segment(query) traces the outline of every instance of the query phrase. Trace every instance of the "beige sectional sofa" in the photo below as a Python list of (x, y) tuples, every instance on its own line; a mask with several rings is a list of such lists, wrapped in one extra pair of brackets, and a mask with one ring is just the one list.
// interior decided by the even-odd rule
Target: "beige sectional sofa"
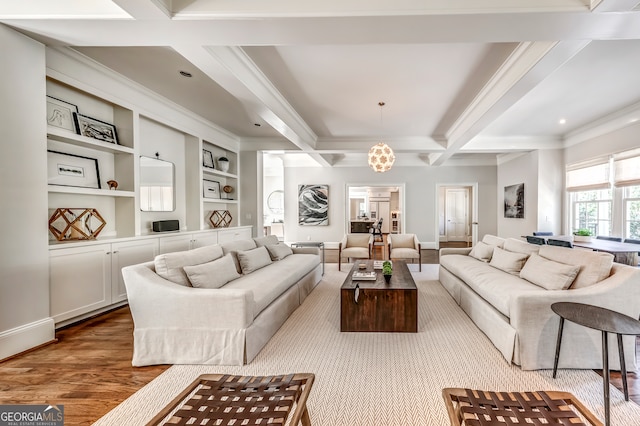
[(319, 282), (322, 274), (319, 249), (313, 248), (290, 248), (271, 236), (208, 246), (188, 251), (159, 255), (151, 262), (126, 267), (122, 270), (134, 324), (134, 351), (132, 365), (137, 366), (160, 364), (199, 364), (240, 365), (250, 362)]
[[(612, 255), (600, 252), (551, 246), (532, 245), (517, 239), (504, 239), (488, 235), (473, 248), (440, 249), (440, 281), (459, 305), (492, 342), (508, 362), (518, 364), (524, 370), (547, 369), (553, 368), (559, 318), (549, 307), (555, 302), (568, 301), (595, 305), (621, 312), (635, 318), (640, 315), (640, 269), (615, 263)], [(600, 332), (565, 321), (559, 368), (602, 368), (601, 341)], [(635, 340), (634, 336), (625, 336), (624, 341), (627, 370), (636, 370)], [(610, 369), (620, 369), (615, 338), (610, 345)]]

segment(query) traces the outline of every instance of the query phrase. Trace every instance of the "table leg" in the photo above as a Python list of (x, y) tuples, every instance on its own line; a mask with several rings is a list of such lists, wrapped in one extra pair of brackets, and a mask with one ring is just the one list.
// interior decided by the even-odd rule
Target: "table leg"
[(621, 334), (617, 334), (618, 346), (620, 362), (621, 373), (622, 377), (625, 400), (629, 401), (627, 378), (624, 352), (622, 336)]
[(311, 426), (310, 416), (309, 415), (308, 410), (305, 405), (304, 410), (302, 416), (301, 422), (303, 426)]
[(609, 426), (610, 424), (610, 379), (608, 359), (608, 335), (606, 331), (602, 331), (602, 338), (603, 378), (604, 403), (605, 407), (605, 426)]
[(564, 319), (563, 317), (560, 317), (560, 321), (559, 326), (557, 339), (555, 356), (554, 360), (553, 377), (555, 380), (556, 376), (558, 363), (561, 345), (563, 331)]

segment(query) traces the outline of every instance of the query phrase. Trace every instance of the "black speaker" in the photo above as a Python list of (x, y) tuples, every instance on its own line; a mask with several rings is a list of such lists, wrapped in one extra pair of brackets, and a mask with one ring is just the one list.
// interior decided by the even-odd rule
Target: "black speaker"
[(154, 232), (160, 232), (179, 231), (179, 220), (164, 220), (162, 221), (154, 221), (152, 224), (152, 228)]

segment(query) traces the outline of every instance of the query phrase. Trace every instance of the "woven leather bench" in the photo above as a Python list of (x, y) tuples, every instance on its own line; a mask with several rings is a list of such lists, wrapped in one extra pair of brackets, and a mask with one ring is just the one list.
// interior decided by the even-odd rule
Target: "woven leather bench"
[(294, 374), (278, 376), (237, 376), (217, 374), (208, 374), (199, 377), (149, 422), (148, 425), (181, 425), (204, 424), (217, 426), (266, 424), (273, 425), (285, 425), (290, 414), (292, 414), (290, 425), (297, 426), (301, 421), (304, 426), (311, 425), (306, 403), (315, 377), (313, 374)]
[[(570, 393), (566, 392), (548, 391), (522, 392), (494, 392), (456, 388), (444, 388), (443, 395), (452, 426), (500, 426), (518, 424), (537, 424), (583, 426), (589, 425), (596, 426), (603, 426), (601, 422), (578, 400)], [(574, 408), (581, 414), (575, 413)]]

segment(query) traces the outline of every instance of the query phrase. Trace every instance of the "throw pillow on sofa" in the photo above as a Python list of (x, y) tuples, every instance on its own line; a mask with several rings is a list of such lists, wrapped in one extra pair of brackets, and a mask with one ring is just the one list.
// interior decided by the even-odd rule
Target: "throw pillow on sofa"
[(530, 254), (517, 253), (504, 250), (498, 247), (495, 247), (489, 264), (494, 267), (503, 271), (514, 275), (518, 275), (525, 264)]
[(530, 254), (534, 253), (538, 254), (541, 246), (532, 244), (513, 238), (506, 238), (503, 249), (512, 252), (517, 253), (521, 253), (530, 255)]
[(186, 251), (162, 254), (155, 257), (154, 262), (155, 270), (158, 275), (165, 279), (180, 285), (186, 286), (190, 286), (189, 280), (183, 268), (185, 266), (197, 265), (209, 262), (219, 258), (223, 256), (223, 249), (218, 245), (210, 245)]
[(493, 254), (494, 246), (487, 244), (483, 242), (478, 242), (473, 248), (469, 254), (469, 256), (473, 257), (484, 262), (489, 262)]
[(566, 264), (580, 266), (580, 271), (571, 288), (574, 289), (587, 287), (597, 283), (609, 277), (613, 263), (614, 256), (609, 253), (553, 246), (541, 246), (539, 254), (545, 258)]
[(262, 246), (251, 250), (237, 252), (237, 257), (243, 274), (247, 274), (273, 263), (266, 247)]
[(277, 244), (273, 244), (265, 246), (269, 253), (271, 260), (276, 261), (281, 260), (294, 253), (293, 252), (292, 249), (284, 243), (279, 243)]
[(483, 243), (493, 246), (497, 246), (498, 247), (503, 248), (506, 239), (489, 234), (485, 234), (485, 235), (482, 240)]
[(532, 254), (529, 258), (520, 272), (520, 277), (532, 283), (549, 290), (565, 290), (569, 288), (576, 278), (580, 270), (580, 266), (574, 265), (569, 265), (553, 261), (536, 254)]
[(192, 286), (198, 288), (205, 288), (214, 289), (222, 287), (229, 282), (238, 278), (241, 276), (236, 270), (235, 264), (231, 254), (227, 254), (221, 258), (213, 261), (198, 265), (189, 266), (185, 266), (184, 270)]

